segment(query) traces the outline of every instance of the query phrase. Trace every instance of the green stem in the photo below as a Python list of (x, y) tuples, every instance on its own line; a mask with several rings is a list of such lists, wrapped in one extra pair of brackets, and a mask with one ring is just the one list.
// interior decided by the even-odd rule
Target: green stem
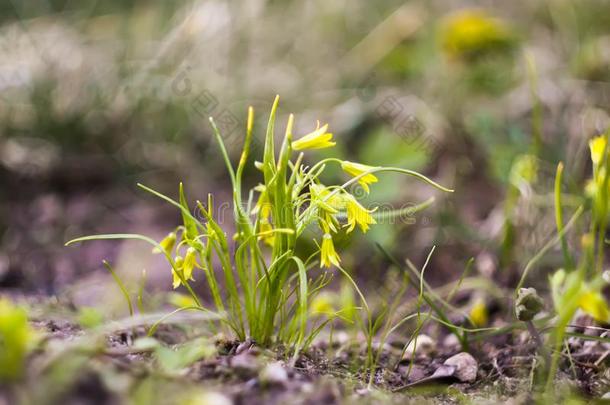
[(564, 166), (562, 162), (560, 162), (557, 167), (554, 190), (555, 190), (554, 196), (555, 206), (555, 217), (557, 229), (560, 236), (561, 245), (565, 263), (567, 270), (571, 270), (574, 266), (572, 258), (569, 252), (567, 243), (563, 229), (563, 216), (562, 203), (561, 186), (563, 170)]

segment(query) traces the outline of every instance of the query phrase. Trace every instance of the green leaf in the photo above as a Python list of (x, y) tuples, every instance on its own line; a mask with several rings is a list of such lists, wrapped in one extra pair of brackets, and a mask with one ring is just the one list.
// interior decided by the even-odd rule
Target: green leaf
[(35, 334), (28, 323), (28, 317), (25, 308), (17, 306), (7, 299), (0, 299), (0, 382), (12, 380), (19, 378), (23, 373), (26, 357), (30, 350), (32, 345), (35, 340)]
[(168, 372), (177, 372), (204, 358), (208, 358), (215, 354), (216, 352), (215, 346), (206, 339), (200, 338), (189, 342), (175, 349), (162, 346), (158, 346), (156, 350), (157, 359), (161, 368)]

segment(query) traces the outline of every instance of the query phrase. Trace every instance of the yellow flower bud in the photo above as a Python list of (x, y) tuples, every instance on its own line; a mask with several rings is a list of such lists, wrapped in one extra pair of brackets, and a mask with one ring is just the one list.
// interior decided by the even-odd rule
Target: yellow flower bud
[(603, 160), (607, 147), (607, 140), (606, 136), (602, 135), (589, 140), (589, 146), (591, 155), (591, 159), (594, 166), (598, 166)]
[(174, 232), (170, 232), (160, 243), (159, 241), (160, 248), (158, 247), (153, 248), (153, 253), (157, 253), (156, 254), (164, 252), (168, 254), (169, 255), (173, 249), (176, 243), (177, 236)]

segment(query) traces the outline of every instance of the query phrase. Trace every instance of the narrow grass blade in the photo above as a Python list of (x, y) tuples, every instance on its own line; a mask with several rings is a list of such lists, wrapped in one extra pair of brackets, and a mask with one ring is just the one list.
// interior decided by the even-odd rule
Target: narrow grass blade
[(110, 264), (105, 260), (103, 260), (102, 263), (111, 274), (114, 280), (118, 286), (126, 301), (128, 306), (130, 316), (134, 315), (133, 307), (130, 299), (129, 294), (124, 284), (120, 278), (116, 273)]

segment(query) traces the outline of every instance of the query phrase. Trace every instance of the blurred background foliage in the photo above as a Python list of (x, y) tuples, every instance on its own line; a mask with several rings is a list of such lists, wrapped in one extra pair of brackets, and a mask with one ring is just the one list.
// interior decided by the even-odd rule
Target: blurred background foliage
[[(85, 302), (106, 293), (103, 286), (109, 276), (101, 270), (101, 259), (109, 258), (127, 279), (137, 280), (143, 268), (148, 269), (150, 287), (169, 285), (170, 273), (138, 244), (97, 243), (74, 249), (63, 248), (64, 241), (81, 234), (132, 231), (160, 236), (178, 221), (180, 214), (135, 190), (138, 181), (175, 196), (178, 181), (184, 181), (191, 197), (202, 199), (212, 191), (219, 201), (227, 201), (228, 181), (206, 120), (209, 115), (218, 119), (233, 157), (240, 151), (247, 105), (253, 105), (258, 117), (258, 142), (274, 94), (282, 95), (281, 114), (296, 113), (296, 134), (312, 130), (317, 120), (328, 122), (338, 141), (338, 157), (373, 165), (392, 165), (419, 170), (458, 191), (445, 196), (407, 179), (389, 176), (377, 183), (366, 202), (389, 201), (394, 209), (436, 196), (437, 204), (420, 215), (376, 226), (365, 237), (344, 243), (359, 246), (341, 257), (362, 280), (390, 265), (373, 244), (378, 242), (401, 259), (421, 260), (433, 244), (439, 245), (428, 276), (444, 281), (458, 277), (468, 256), (477, 256), (477, 271), (486, 277), (510, 281), (517, 267), (543, 244), (553, 225), (552, 210), (547, 209), (554, 164), (564, 159), (572, 186), (585, 175), (586, 140), (608, 127), (610, 100), (610, 14), (607, 0), (536, 0), (524, 3), (455, 0), (409, 1), (322, 0), (182, 1), (7, 1), (0, 3), (0, 286), (47, 293), (78, 291)], [(507, 219), (505, 199), (515, 158), (525, 154), (535, 156), (540, 176), (519, 188)], [(506, 222), (511, 221), (511, 244), (522, 246), (521, 252), (499, 268), (498, 252), (507, 241)], [(247, 174), (251, 186), (258, 181), (253, 168)]]

